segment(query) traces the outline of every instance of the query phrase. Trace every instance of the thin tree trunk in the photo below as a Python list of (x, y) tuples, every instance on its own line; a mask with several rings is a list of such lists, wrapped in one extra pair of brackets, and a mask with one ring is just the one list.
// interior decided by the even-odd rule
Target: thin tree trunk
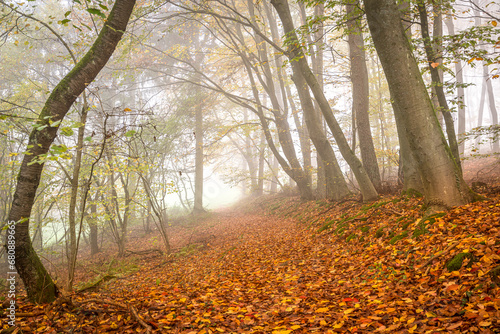
[[(455, 67), (455, 76), (457, 87), (457, 93), (458, 115), (458, 140), (459, 152), (462, 156), (464, 154), (465, 146), (465, 142), (464, 137), (466, 130), (465, 100), (465, 90), (463, 86), (464, 83), (462, 67), (462, 61), (457, 57), (454, 61)], [(455, 35), (453, 19), (451, 15), (448, 15), (445, 22), (447, 26), (448, 30), (448, 35)]]
[(258, 186), (257, 193), (255, 193), (259, 196), (262, 196), (264, 192), (264, 178), (265, 178), (264, 174), (265, 152), (265, 136), (262, 132), (260, 139), (259, 148), (260, 148), (259, 153), (258, 175)]
[(97, 209), (97, 205), (93, 202), (90, 207), (90, 210), (91, 218), (88, 222), (89, 227), (90, 231), (90, 237), (91, 256), (95, 255), (100, 252), (98, 240), (98, 226), (96, 221)]
[(69, 223), (70, 241), (68, 257), (68, 274), (67, 289), (70, 293), (72, 290), (72, 284), (74, 276), (74, 267), (75, 263), (73, 259), (76, 259), (77, 253), (76, 217), (76, 204), (78, 195), (80, 174), (82, 159), (84, 140), (85, 126), (87, 121), (88, 107), (85, 99), (82, 108), (80, 120), (81, 125), (78, 129), (78, 132), (76, 150), (75, 161), (71, 181), (71, 191), (69, 211)]
[(438, 66), (441, 65), (439, 57), (433, 47), (429, 32), (426, 7), (422, 0), (418, 0), (417, 4), (420, 16), (421, 24), (421, 30), (430, 71), (432, 79), (432, 85), (435, 90), (438, 100), (440, 108), (439, 108), (443, 116), (445, 123), (449, 146), (453, 155), (456, 164), (461, 169), (460, 157), (453, 119), (445, 96), (442, 79), (439, 74)]
[(333, 112), (315, 76), (308, 65), (295, 32), (293, 22), (287, 0), (272, 0), (271, 3), (276, 9), (281, 19), (285, 31), (290, 41), (287, 52), (287, 57), (292, 60), (291, 62), (293, 73), (299, 72), (303, 75), (315, 98), (327, 123), (330, 128), (342, 155), (353, 171), (359, 184), (364, 201), (370, 201), (378, 198), (378, 194), (368, 176), (361, 162), (352, 151), (342, 131), (333, 114)]
[(355, 10), (359, 5), (359, 0), (351, 0), (351, 3), (346, 5), (346, 10), (348, 18), (347, 25), (349, 31), (348, 38), (349, 52), (351, 67), (350, 67), (352, 87), (353, 108), (352, 112), (355, 116), (361, 156), (364, 168), (377, 191), (381, 191), (381, 181), (379, 168), (371, 131), (369, 115), (369, 81), (365, 55), (363, 35), (360, 22), (357, 18), (362, 13)]
[[(203, 207), (203, 180), (204, 182), (203, 170), (203, 117), (201, 97), (198, 97), (198, 102), (195, 106), (195, 146), (196, 144), (195, 153), (195, 189), (194, 196), (193, 213), (201, 213), (205, 211)], [(199, 92), (199, 89), (196, 90)]]
[(36, 192), (44, 165), (40, 158), (47, 153), (57, 133), (58, 126), (76, 99), (94, 79), (107, 62), (114, 51), (125, 30), (136, 0), (122, 0), (116, 1), (99, 35), (91, 48), (72, 70), (61, 81), (54, 89), (46, 102), (30, 135), (28, 145), (21, 166), (14, 196), (8, 220), (16, 222), (16, 268), (25, 286), (29, 299), (34, 302), (41, 303), (52, 302), (58, 294), (57, 288), (32, 247), (29, 231), (29, 220)]

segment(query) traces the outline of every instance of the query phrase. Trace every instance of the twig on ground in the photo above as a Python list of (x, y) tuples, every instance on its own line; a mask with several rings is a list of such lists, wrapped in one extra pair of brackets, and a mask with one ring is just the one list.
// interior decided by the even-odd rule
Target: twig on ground
[[(442, 252), (435, 255), (434, 255), (426, 261), (423, 265), (419, 267), (419, 270), (421, 270), (428, 265), (437, 258), (447, 254), (453, 249), (461, 242), (459, 241), (457, 241), (455, 242), (449, 246), (443, 251)], [(427, 274), (428, 270), (430, 267), (426, 270), (426, 274)]]
[(128, 305), (121, 303), (113, 301), (105, 300), (101, 300), (93, 298), (82, 301), (82, 302), (79, 303), (80, 305), (89, 303), (104, 304), (110, 305), (127, 310), (129, 311), (129, 312), (132, 316), (140, 325), (146, 329), (146, 333), (151, 333), (152, 329), (138, 314), (137, 311), (132, 305), (128, 304)]

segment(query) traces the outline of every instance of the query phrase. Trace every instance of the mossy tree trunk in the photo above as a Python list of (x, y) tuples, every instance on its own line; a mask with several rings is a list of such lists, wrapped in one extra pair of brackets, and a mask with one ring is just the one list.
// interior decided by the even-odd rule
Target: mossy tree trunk
[(442, 131), (431, 101), (402, 25), (396, 2), (392, 0), (364, 0), (366, 14), (371, 34), (388, 82), (394, 105), (394, 112), (398, 113), (396, 120), (403, 123), (404, 129), (422, 181), (426, 201), (432, 209), (443, 209), (471, 202), (474, 198), (474, 194), (465, 183), (460, 169), (456, 163)]
[(54, 89), (47, 100), (29, 137), (28, 145), (21, 166), (8, 220), (17, 222), (16, 227), (16, 268), (25, 286), (29, 300), (38, 303), (52, 302), (57, 296), (57, 288), (33, 248), (29, 232), (29, 220), (44, 164), (39, 159), (47, 153), (57, 134), (59, 124), (79, 95), (83, 92), (87, 85), (93, 81), (112, 55), (125, 30), (135, 4), (135, 0), (121, 0), (116, 1), (102, 29), (92, 47), (70, 72), (66, 75)]

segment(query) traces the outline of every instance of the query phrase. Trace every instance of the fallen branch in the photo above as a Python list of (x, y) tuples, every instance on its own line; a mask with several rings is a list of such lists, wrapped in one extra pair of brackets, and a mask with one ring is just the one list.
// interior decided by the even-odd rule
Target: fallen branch
[(98, 280), (96, 282), (82, 288), (76, 291), (78, 293), (84, 292), (84, 291), (98, 287), (102, 283), (117, 277), (115, 275), (107, 274), (103, 276)]
[[(16, 318), (19, 317), (35, 317), (40, 315), (44, 315), (46, 313), (43, 311), (40, 311), (36, 312), (16, 312), (15, 314)], [(8, 315), (4, 312), (2, 312), (1, 314), (0, 312), (0, 317), (5, 317)]]
[(452, 244), (445, 249), (445, 250), (438, 254), (434, 255), (426, 261), (423, 265), (419, 267), (419, 270), (421, 270), (428, 265), (434, 260), (437, 258), (447, 254), (453, 249), (460, 243), (460, 241), (456, 241), (456, 242)]
[(136, 309), (131, 305), (127, 305), (122, 303), (106, 300), (101, 300), (93, 298), (92, 299), (88, 299), (83, 301), (79, 303), (80, 305), (90, 303), (92, 303), (110, 305), (127, 310), (138, 323), (146, 329), (146, 333), (149, 334), (151, 333), (152, 329), (138, 314)]
[(129, 308), (130, 312), (140, 325), (142, 325), (145, 329), (146, 327), (146, 333), (151, 333), (152, 329), (138, 314), (136, 309), (131, 305), (129, 305)]
[(127, 253), (138, 255), (144, 255), (154, 253), (159, 253), (159, 255), (163, 255), (165, 253), (161, 250), (156, 248), (154, 249), (152, 249), (140, 251), (136, 251), (126, 250), (126, 254)]

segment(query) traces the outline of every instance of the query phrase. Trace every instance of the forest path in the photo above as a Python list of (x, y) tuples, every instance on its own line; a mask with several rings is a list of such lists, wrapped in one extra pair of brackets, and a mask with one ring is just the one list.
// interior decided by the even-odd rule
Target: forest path
[(310, 231), (291, 220), (257, 214), (245, 214), (232, 211), (224, 211), (217, 214), (205, 223), (216, 239), (206, 248), (187, 257), (177, 258), (174, 262), (152, 268), (145, 267), (124, 282), (117, 282), (116, 289), (108, 287), (116, 295), (132, 295), (145, 303), (144, 307), (164, 310), (164, 315), (157, 314), (156, 318), (181, 331), (194, 331), (198, 333), (202, 328), (230, 332), (268, 332), (284, 330), (290, 327), (300, 328), (309, 316), (319, 327), (321, 321), (333, 322), (331, 318), (314, 316), (315, 306), (320, 301), (325, 308), (329, 298), (328, 285), (335, 284), (333, 278), (335, 272), (328, 270), (325, 258), (331, 254), (331, 245), (327, 248), (319, 238), (314, 238)]
[[(167, 257), (154, 252), (144, 255), (135, 255), (106, 262), (95, 259), (79, 268), (87, 281), (98, 272), (106, 273), (112, 266), (116, 277), (102, 284), (98, 290), (71, 295), (75, 308), (62, 304), (39, 306), (21, 303), (19, 312), (33, 312), (34, 316), (25, 316), (19, 323), (23, 331), (31, 333), (146, 333), (149, 326), (151, 333), (269, 333), (273, 334), (320, 333), (432, 333), (440, 331), (448, 333), (499, 333), (500, 323), (500, 196), (492, 194), (491, 199), (456, 208), (428, 220), (422, 220), (423, 204), (421, 199), (389, 196), (373, 203), (366, 204), (350, 201), (334, 204), (318, 201), (305, 202), (289, 197), (267, 197), (236, 210), (225, 210), (214, 213), (193, 225), (175, 226), (170, 229), (172, 242), (176, 252)], [(138, 251), (158, 247), (159, 235), (155, 234), (142, 239), (137, 235), (129, 240), (128, 249)], [(474, 258), (466, 258), (460, 268), (450, 271), (444, 267), (456, 254), (469, 252)], [(187, 242), (192, 235), (213, 236), (207, 246)]]
[[(392, 197), (367, 205), (350, 202), (334, 206), (288, 198), (278, 198), (239, 211), (227, 210), (215, 214), (203, 223), (203, 233), (216, 235), (213, 243), (191, 255), (177, 257), (171, 262), (155, 264), (155, 260), (146, 258), (140, 271), (123, 281), (118, 280), (107, 286), (105, 291), (115, 296), (130, 296), (143, 316), (162, 333), (271, 333), (275, 334), (348, 332), (425, 333), (434, 331), (495, 333), (500, 327), (500, 289), (489, 272), (500, 264), (500, 199), (498, 195), (494, 200), (456, 208), (426, 224), (428, 231), (419, 238), (411, 237), (421, 228), (418, 219), (422, 203), (417, 199), (403, 199)], [(476, 263), (466, 261), (460, 270), (450, 272), (443, 267), (455, 253), (473, 251)], [(335, 222), (331, 229), (318, 233), (318, 228), (326, 222)], [(342, 224), (343, 215), (353, 218)], [(428, 260), (438, 255), (433, 263)], [(402, 237), (393, 242), (399, 233)], [(349, 242), (351, 235), (357, 236)]]

